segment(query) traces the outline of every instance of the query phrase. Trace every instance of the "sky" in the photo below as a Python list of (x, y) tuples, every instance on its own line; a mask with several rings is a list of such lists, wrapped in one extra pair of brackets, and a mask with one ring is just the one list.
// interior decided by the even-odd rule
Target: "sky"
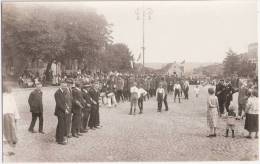
[[(222, 62), (229, 48), (238, 53), (242, 53), (247, 52), (249, 43), (257, 42), (257, 5), (256, 0), (220, 0), (218, 1), (153, 1), (149, 2), (133, 1), (107, 1), (99, 2), (95, 1), (85, 2), (55, 2), (56, 5), (63, 4), (72, 6), (76, 3), (87, 7), (95, 8), (98, 13), (104, 15), (109, 23), (113, 23), (112, 30), (112, 34), (114, 43), (125, 43), (133, 54), (137, 58), (141, 52), (142, 42), (142, 20), (137, 20), (136, 9), (145, 9), (152, 8), (151, 20), (145, 20), (145, 63), (167, 63), (176, 61), (180, 62), (184, 60), (187, 62), (205, 62), (209, 63)], [(48, 4), (53, 4), (55, 3), (45, 2)]]
[(127, 44), (136, 58), (141, 53), (142, 41), (142, 21), (137, 19), (135, 12), (137, 8), (142, 9), (142, 4), (146, 8), (152, 8), (151, 20), (146, 20), (145, 25), (145, 62), (171, 62), (175, 61), (180, 62), (184, 60), (188, 62), (222, 62), (225, 56), (225, 52), (230, 48), (238, 53), (246, 52), (250, 43), (257, 42), (257, 8), (256, 1), (250, 0), (244, 1), (176, 1), (169, 2), (165, 1), (157, 2), (132, 2), (88, 2), (83, 4), (96, 8), (98, 13), (105, 15), (109, 23), (113, 23), (113, 32), (114, 42), (122, 42)]

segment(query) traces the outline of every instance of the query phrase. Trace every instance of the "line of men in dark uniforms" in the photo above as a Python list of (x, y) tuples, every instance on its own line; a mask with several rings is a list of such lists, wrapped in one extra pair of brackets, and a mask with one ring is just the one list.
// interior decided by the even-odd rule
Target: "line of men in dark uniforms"
[(73, 86), (73, 80), (67, 80), (66, 82), (62, 82), (60, 87), (55, 93), (55, 102), (56, 100), (55, 114), (58, 119), (58, 123), (56, 131), (56, 142), (63, 145), (67, 144), (66, 139), (73, 137), (77, 138), (83, 134), (81, 133), (86, 133), (88, 130), (87, 125), (91, 129), (95, 129), (100, 128), (99, 105), (99, 84), (97, 83), (93, 84), (92, 86), (88, 84), (84, 85), (82, 83), (78, 82), (75, 83), (75, 86)]
[[(58, 120), (55, 139), (58, 144), (65, 145), (68, 143), (68, 139), (73, 137), (77, 138), (85, 133), (90, 129), (94, 130), (101, 128), (100, 124), (99, 109), (99, 83), (94, 83), (91, 85), (87, 84), (83, 84), (79, 82), (75, 82), (71, 79), (67, 79), (66, 81), (62, 81), (59, 88), (55, 93), (54, 96), (56, 104), (54, 113)], [(43, 110), (41, 84), (37, 84), (35, 90), (31, 92), (28, 102), (30, 107), (30, 111), (32, 114), (32, 120), (30, 126), (28, 130), (32, 133), (37, 133), (34, 130), (35, 123), (38, 117), (39, 119), (39, 133), (44, 134), (43, 129)]]

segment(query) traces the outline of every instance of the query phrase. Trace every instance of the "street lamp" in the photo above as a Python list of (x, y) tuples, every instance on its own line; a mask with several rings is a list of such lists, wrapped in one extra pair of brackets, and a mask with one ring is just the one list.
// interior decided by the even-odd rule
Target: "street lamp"
[(143, 40), (142, 43), (142, 48), (141, 46), (143, 53), (143, 66), (144, 68), (145, 54), (145, 20), (151, 20), (151, 16), (153, 12), (154, 11), (150, 8), (144, 8), (144, 4), (142, 7), (143, 8), (137, 8), (135, 12), (137, 16), (137, 20), (139, 20), (141, 16), (142, 22), (142, 31), (143, 37), (142, 35), (143, 39), (142, 37)]

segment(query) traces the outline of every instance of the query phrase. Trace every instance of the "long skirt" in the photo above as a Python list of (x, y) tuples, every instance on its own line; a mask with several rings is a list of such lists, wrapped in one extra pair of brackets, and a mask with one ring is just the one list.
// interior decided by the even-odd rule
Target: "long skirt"
[(7, 113), (9, 114), (4, 114), (3, 119), (3, 132), (5, 140), (11, 145), (15, 145), (16, 144), (18, 140), (16, 134), (16, 127), (15, 123), (14, 114), (13, 114)]
[(218, 115), (218, 113), (217, 108), (209, 108), (207, 111), (207, 123), (210, 128), (214, 128), (217, 127)]
[(244, 128), (250, 132), (258, 132), (258, 114), (249, 114), (247, 113), (246, 115), (245, 126)]

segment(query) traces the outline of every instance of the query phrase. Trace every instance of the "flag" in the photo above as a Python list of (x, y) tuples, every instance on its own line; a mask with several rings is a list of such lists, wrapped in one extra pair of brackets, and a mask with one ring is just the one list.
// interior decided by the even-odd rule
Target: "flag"
[(131, 67), (133, 70), (133, 61), (132, 60), (130, 61)]
[(137, 63), (141, 58), (141, 53), (139, 53), (139, 55), (137, 59)]
[(184, 64), (185, 62), (185, 60), (184, 60), (179, 64)]

